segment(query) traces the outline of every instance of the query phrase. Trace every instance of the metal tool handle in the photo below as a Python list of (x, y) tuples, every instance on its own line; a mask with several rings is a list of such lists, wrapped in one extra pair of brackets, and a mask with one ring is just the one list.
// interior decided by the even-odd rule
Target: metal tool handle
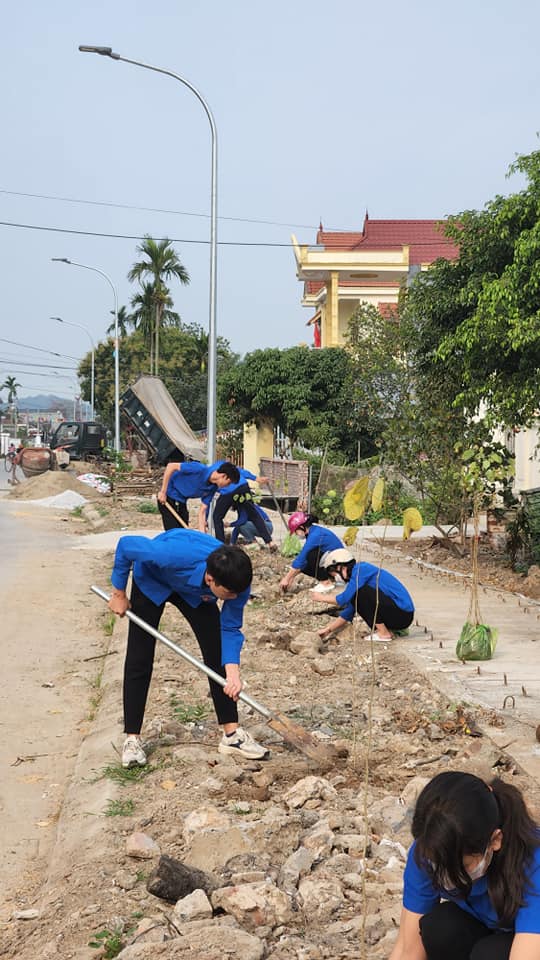
[[(181, 647), (176, 644), (166, 636), (128, 609), (125, 616), (153, 637), (161, 642), (193, 666), (203, 672), (211, 679), (223, 687), (227, 684), (225, 679)], [(238, 695), (240, 700), (255, 710), (267, 719), (272, 719), (274, 715), (270, 710), (242, 691)], [(110, 601), (110, 596), (99, 587), (92, 585), (90, 590), (106, 602)]]

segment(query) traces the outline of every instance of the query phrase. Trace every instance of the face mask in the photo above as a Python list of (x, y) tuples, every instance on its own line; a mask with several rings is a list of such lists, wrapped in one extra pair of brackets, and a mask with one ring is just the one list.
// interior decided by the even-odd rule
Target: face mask
[(343, 579), (339, 574), (335, 574), (334, 579), (334, 583), (337, 585), (344, 585), (347, 583)]
[(491, 863), (493, 856), (493, 851), (486, 851), (477, 866), (470, 870), (465, 871), (473, 882), (479, 879), (485, 875)]

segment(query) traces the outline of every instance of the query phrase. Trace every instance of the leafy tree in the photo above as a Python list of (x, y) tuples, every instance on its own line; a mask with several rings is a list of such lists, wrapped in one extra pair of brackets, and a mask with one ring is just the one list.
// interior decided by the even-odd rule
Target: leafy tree
[[(155, 300), (154, 285), (149, 282), (142, 282), (140, 292), (131, 297), (131, 304), (133, 311), (130, 317), (131, 324), (134, 329), (139, 329), (143, 335), (150, 348), (150, 373), (154, 370), (155, 320)], [(161, 303), (163, 308), (160, 321), (162, 328), (169, 326), (180, 326), (180, 316), (171, 309), (173, 301), (170, 295), (162, 294)]]
[(276, 348), (254, 351), (221, 377), (218, 387), (222, 426), (240, 426), (247, 422), (271, 421), (282, 429), (294, 444), (300, 443), (309, 448), (322, 448), (327, 446), (347, 459), (356, 459), (357, 441), (362, 429), (362, 416), (355, 413), (346, 390), (350, 365), (348, 354), (342, 347), (314, 350), (302, 346), (280, 350)]
[(5, 380), (0, 389), (6, 389), (8, 392), (8, 396), (7, 401), (9, 405), (15, 402), (17, 398), (17, 391), (21, 384), (17, 382), (15, 376), (8, 376)]
[(146, 235), (141, 244), (137, 247), (137, 251), (144, 259), (137, 261), (130, 270), (127, 278), (132, 281), (137, 280), (142, 282), (144, 278), (149, 277), (151, 281), (154, 310), (154, 373), (159, 374), (159, 339), (165, 311), (171, 305), (170, 292), (165, 282), (175, 277), (183, 284), (188, 284), (190, 280), (189, 275), (169, 240), (156, 241)]
[(520, 156), (510, 168), (510, 173), (521, 172), (528, 181), (524, 189), (507, 197), (497, 196), (480, 211), (466, 211), (449, 219), (445, 233), (459, 245), (459, 257), (454, 261), (439, 261), (428, 271), (418, 275), (408, 294), (408, 308), (417, 323), (415, 358), (419, 376), (437, 385), (438, 395), (473, 414), (483, 405), (490, 422), (515, 427), (529, 425), (538, 415), (538, 384), (540, 369), (540, 150), (527, 156)]

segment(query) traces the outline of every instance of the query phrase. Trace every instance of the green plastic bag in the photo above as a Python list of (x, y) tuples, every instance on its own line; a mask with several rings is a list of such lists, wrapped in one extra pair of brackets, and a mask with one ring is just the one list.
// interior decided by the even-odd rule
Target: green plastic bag
[(483, 624), (474, 624), (467, 621), (463, 627), (456, 648), (456, 654), (459, 660), (487, 660), (491, 659), (495, 650), (498, 636), (498, 630)]
[(288, 558), (295, 558), (300, 552), (303, 545), (299, 537), (294, 534), (288, 533), (284, 540), (281, 549), (281, 556)]

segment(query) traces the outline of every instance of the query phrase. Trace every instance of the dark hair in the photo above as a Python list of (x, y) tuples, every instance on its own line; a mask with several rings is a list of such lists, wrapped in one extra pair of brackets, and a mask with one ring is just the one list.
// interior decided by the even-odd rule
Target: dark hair
[(228, 477), (232, 483), (237, 484), (240, 480), (240, 473), (238, 467), (229, 461), (225, 461), (217, 467), (215, 468), (215, 472), (224, 475)]
[(447, 890), (449, 881), (464, 899), (470, 895), (472, 882), (463, 865), (463, 857), (486, 852), (493, 833), (498, 827), (502, 832), (502, 845), (500, 851), (495, 851), (487, 873), (488, 893), (499, 920), (504, 926), (512, 926), (517, 912), (524, 903), (529, 881), (528, 873), (535, 850), (540, 844), (540, 835), (537, 825), (530, 816), (521, 793), (517, 788), (496, 778), (489, 786), (475, 775), (463, 772), (443, 772), (430, 781), (419, 795), (412, 821), (412, 834), (416, 841), (415, 858), (418, 866), (428, 871), (436, 887)]
[(304, 529), (308, 528), (314, 524), (316, 524), (319, 522), (319, 518), (315, 514), (308, 513), (304, 522), (300, 525), (299, 529)]
[(207, 559), (207, 571), (213, 578), (217, 585), (221, 586), (230, 591), (238, 594), (246, 590), (252, 582), (253, 572), (250, 558), (240, 547), (224, 545), (211, 552)]

